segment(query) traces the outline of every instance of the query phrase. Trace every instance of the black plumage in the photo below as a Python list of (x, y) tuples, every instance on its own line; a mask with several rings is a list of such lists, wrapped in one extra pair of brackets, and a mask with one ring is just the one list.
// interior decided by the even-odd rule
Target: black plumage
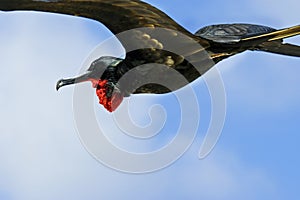
[[(2, 0), (0, 3), (0, 10), (6, 11), (21, 10), (30, 10), (50, 12), (72, 15), (84, 17), (96, 20), (104, 24), (111, 32), (115, 34), (122, 44), (126, 51), (125, 60), (117, 58), (103, 56), (95, 61), (84, 75), (71, 79), (63, 79), (58, 82), (57, 89), (65, 85), (96, 79), (108, 80), (107, 93), (109, 98), (113, 89), (117, 89), (123, 96), (128, 96), (132, 93), (157, 93), (157, 94), (170, 92), (170, 89), (156, 84), (148, 84), (133, 90), (129, 89), (134, 87), (139, 84), (133, 76), (131, 82), (116, 83), (129, 70), (141, 65), (149, 63), (161, 64), (168, 67), (163, 70), (157, 68), (157, 70), (149, 70), (146, 67), (141, 69), (136, 76), (143, 76), (144, 79), (151, 78), (150, 73), (154, 73), (169, 82), (175, 81), (168, 79), (168, 75), (162, 76), (167, 68), (172, 68), (178, 71), (186, 78), (187, 82), (178, 83), (176, 87), (171, 90), (175, 90), (196, 79), (207, 71), (216, 63), (228, 57), (247, 50), (258, 50), (287, 55), (300, 57), (300, 47), (296, 45), (288, 44), (283, 43), (282, 39), (300, 34), (300, 25), (279, 30), (265, 26), (248, 24), (224, 24), (208, 26), (200, 29), (194, 35), (177, 23), (167, 15), (158, 9), (144, 2), (137, 0), (67, 0), (45, 1), (23, 0)], [(170, 51), (173, 48), (175, 43), (177, 53)]]

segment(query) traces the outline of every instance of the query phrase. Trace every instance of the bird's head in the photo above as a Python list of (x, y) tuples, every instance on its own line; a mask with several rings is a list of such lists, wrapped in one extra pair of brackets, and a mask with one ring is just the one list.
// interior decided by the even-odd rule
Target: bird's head
[(109, 56), (105, 56), (93, 61), (86, 73), (74, 78), (62, 79), (57, 82), (56, 89), (58, 90), (62, 87), (68, 85), (89, 81), (91, 82), (93, 87), (96, 88), (96, 93), (99, 99), (99, 103), (101, 104), (110, 112), (114, 111), (120, 104), (122, 102), (124, 95), (117, 83), (119, 77), (117, 72), (118, 66), (122, 65), (123, 59), (113, 57)]

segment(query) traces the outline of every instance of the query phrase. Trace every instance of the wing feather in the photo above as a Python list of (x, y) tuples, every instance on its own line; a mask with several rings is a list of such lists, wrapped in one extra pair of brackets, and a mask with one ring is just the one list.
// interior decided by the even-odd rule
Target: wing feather
[[(194, 35), (181, 26), (163, 12), (156, 8), (144, 2), (137, 0), (63, 0), (47, 1), (25, 0), (2, 0), (0, 3), (0, 10), (6, 11), (23, 10), (29, 10), (49, 12), (65, 14), (84, 17), (96, 20), (103, 24), (116, 35), (128, 53), (133, 50), (141, 49), (138, 58), (134, 57), (137, 53), (128, 54), (128, 59), (133, 62), (138, 60), (149, 63), (159, 61), (158, 57), (165, 61), (170, 56), (175, 57), (175, 55), (159, 50), (172, 45), (162, 41), (164, 40), (170, 43), (173, 41), (177, 43), (177, 47), (186, 46), (195, 43), (201, 44), (197, 50), (193, 49), (181, 48), (187, 51), (180, 51), (183, 53), (177, 58), (173, 58), (177, 61), (182, 60), (181, 56), (189, 55), (192, 50), (198, 52), (210, 46), (209, 45), (208, 41)], [(157, 50), (155, 54), (156, 56), (148, 56), (153, 53), (153, 50)], [(152, 28), (161, 28), (165, 31), (154, 30)], [(178, 32), (182, 33), (186, 37), (179, 37)], [(176, 64), (180, 63), (174, 61), (174, 65), (170, 66), (176, 68)], [(117, 35), (126, 31), (130, 31), (127, 34)], [(134, 29), (148, 27), (148, 29), (138, 30)], [(150, 39), (144, 39), (150, 36)], [(146, 46), (150, 48), (142, 48)]]
[[(126, 61), (131, 68), (142, 64), (151, 63), (163, 64), (173, 68), (180, 72), (189, 82), (193, 81), (210, 68), (213, 64), (207, 66), (202, 69), (196, 69), (185, 59), (188, 57), (190, 62), (199, 63), (206, 60), (212, 61), (210, 57), (205, 50), (210, 46), (207, 40), (196, 36), (185, 29), (163, 12), (156, 8), (144, 2), (137, 0), (63, 0), (47, 1), (25, 0), (0, 0), (0, 10), (6, 11), (23, 10), (28, 10), (50, 12), (79, 16), (96, 20), (105, 25), (119, 39), (126, 51)], [(159, 87), (150, 84), (148, 87), (141, 87), (136, 93), (150, 91), (153, 93), (166, 93), (166, 88)], [(157, 74), (162, 74), (157, 69)], [(141, 76), (143, 76), (143, 70), (141, 70)]]

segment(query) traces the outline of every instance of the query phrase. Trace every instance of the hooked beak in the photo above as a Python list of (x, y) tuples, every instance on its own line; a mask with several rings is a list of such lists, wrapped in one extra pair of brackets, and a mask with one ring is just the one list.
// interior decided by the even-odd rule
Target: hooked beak
[(57, 82), (56, 86), (56, 90), (58, 90), (62, 87), (68, 85), (70, 85), (82, 82), (90, 81), (91, 79), (90, 74), (91, 76), (91, 72), (90, 71), (86, 73), (77, 77), (73, 78), (65, 79), (61, 79)]

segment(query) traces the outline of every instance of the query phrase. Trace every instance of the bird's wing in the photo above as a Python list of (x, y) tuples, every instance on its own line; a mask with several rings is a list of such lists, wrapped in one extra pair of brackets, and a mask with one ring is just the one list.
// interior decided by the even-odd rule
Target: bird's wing
[(162, 27), (182, 31), (187, 31), (175, 22), (165, 14), (149, 4), (136, 0), (54, 0), (50, 1), (36, 0), (0, 0), (0, 10), (6, 11), (21, 10), (31, 10), (49, 12), (65, 14), (84, 17), (96, 20), (102, 23), (115, 34), (131, 29), (142, 27)]
[[(159, 37), (164, 37), (171, 41), (173, 40), (177, 42), (179, 41), (185, 46), (196, 41), (198, 43), (205, 48), (209, 46), (209, 43), (204, 39), (195, 36), (177, 23), (167, 15), (158, 9), (146, 3), (139, 0), (54, 0), (50, 1), (36, 0), (0, 0), (0, 10), (4, 11), (25, 10), (29, 10), (49, 12), (65, 14), (84, 17), (96, 20), (105, 25), (112, 33), (117, 34), (117, 36), (127, 52), (146, 46), (147, 47), (159, 49), (166, 46), (162, 43)], [(149, 52), (147, 51), (141, 54), (147, 59), (151, 59), (148, 61), (153, 61), (151, 57), (147, 58)], [(158, 31), (153, 31), (154, 28), (161, 28), (165, 30), (163, 35)], [(178, 37), (177, 32), (183, 33), (186, 37), (185, 39)]]
[(255, 35), (253, 36), (248, 36), (241, 39), (241, 41), (257, 40), (266, 39), (266, 41), (271, 41), (280, 40), (286, 38), (295, 36), (300, 34), (300, 25), (296, 25), (296, 26), (291, 27), (278, 30), (276, 30), (269, 32), (264, 33)]
[(194, 34), (198, 36), (214, 42), (221, 43), (233, 43), (251, 41), (257, 40), (262, 41), (271, 41), (283, 39), (289, 37), (295, 36), (300, 34), (300, 25), (295, 26), (278, 30), (270, 27), (260, 25), (248, 24), (220, 24), (216, 25), (207, 26), (198, 30), (198, 31)]
[(282, 43), (282, 39), (298, 35), (300, 34), (300, 25), (295, 26), (278, 30), (268, 27), (260, 25), (246, 24), (221, 24), (219, 25), (213, 25), (202, 28), (195, 33), (195, 35), (208, 40), (211, 41), (211, 46), (209, 50), (213, 52), (211, 56), (217, 62), (227, 57), (246, 50), (256, 50), (263, 51), (285, 55), (300, 57), (300, 46), (290, 44), (286, 44)]
[(285, 45), (282, 41), (282, 39), (295, 36), (300, 34), (300, 25), (296, 25), (298, 26), (295, 26), (278, 30), (272, 31), (268, 33), (261, 34), (259, 35), (246, 37), (242, 39), (241, 38), (241, 42), (256, 41), (260, 41), (262, 40), (267, 41), (260, 44), (259, 44), (253, 48), (250, 48), (250, 50), (257, 50), (269, 52), (283, 55), (287, 55), (291, 56), (300, 57), (300, 46), (286, 43)]
[[(180, 72), (189, 82), (193, 81), (210, 68), (212, 65), (203, 66), (202, 69), (196, 69), (190, 65), (191, 62), (195, 64), (207, 61), (207, 63), (212, 60), (206, 52), (205, 49), (209, 47), (209, 42), (205, 39), (196, 36), (185, 29), (164, 13), (158, 9), (144, 2), (137, 0), (58, 0), (50, 1), (28, 0), (0, 0), (0, 10), (6, 11), (23, 10), (29, 10), (49, 12), (65, 14), (84, 17), (96, 20), (105, 25), (119, 39), (126, 51), (126, 61), (129, 66), (136, 66), (147, 63), (152, 63), (163, 64), (173, 68)], [(167, 91), (161, 87), (153, 86), (138, 89), (135, 93), (142, 93), (146, 92), (157, 93), (165, 93)], [(143, 75), (143, 70), (141, 70), (141, 75)]]
[(277, 30), (270, 27), (260, 25), (246, 24), (219, 24), (217, 25), (213, 25), (204, 27), (198, 30), (195, 34), (196, 35), (203, 38), (219, 43), (235, 43), (240, 42), (240, 41), (245, 39), (246, 40), (249, 38), (253, 38), (257, 36), (261, 36), (262, 34), (266, 34)]

